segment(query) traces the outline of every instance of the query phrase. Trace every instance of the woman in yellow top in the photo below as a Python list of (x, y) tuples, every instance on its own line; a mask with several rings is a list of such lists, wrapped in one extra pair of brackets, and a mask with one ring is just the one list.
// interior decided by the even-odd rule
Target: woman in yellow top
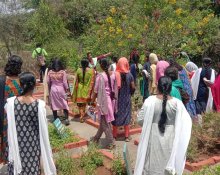
[(95, 72), (93, 68), (89, 68), (89, 61), (86, 59), (82, 59), (81, 62), (81, 68), (78, 68), (77, 72), (76, 73), (76, 81), (72, 98), (75, 103), (77, 103), (78, 109), (79, 107), (80, 117), (80, 121), (84, 123), (84, 119), (83, 118), (85, 114), (85, 111), (87, 103), (91, 102), (91, 96), (94, 85), (95, 76)]

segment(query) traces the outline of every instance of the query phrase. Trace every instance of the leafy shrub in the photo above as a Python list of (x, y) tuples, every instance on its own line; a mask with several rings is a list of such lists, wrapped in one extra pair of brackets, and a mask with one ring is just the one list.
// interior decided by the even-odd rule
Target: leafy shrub
[(78, 175), (79, 165), (79, 161), (76, 160), (71, 157), (68, 152), (64, 151), (60, 151), (62, 152), (59, 152), (56, 160), (56, 164), (58, 173), (58, 175)]
[(120, 154), (119, 153), (115, 154), (117, 153), (114, 153), (114, 158), (112, 164), (112, 169), (113, 175), (126, 175), (126, 171), (125, 166), (123, 162), (123, 160)]
[(202, 127), (198, 125), (193, 126), (193, 129), (191, 139), (189, 146), (187, 155), (187, 159), (191, 161), (195, 161), (201, 154), (210, 155), (214, 153), (219, 153), (219, 148), (217, 148), (218, 143), (219, 145), (220, 133), (219, 127), (220, 123), (220, 114), (218, 113), (205, 113), (207, 114), (203, 115)]
[(63, 138), (61, 138), (53, 124), (49, 124), (48, 129), (49, 133), (50, 143), (52, 147), (52, 148), (57, 149), (58, 149), (58, 150), (63, 148), (65, 144), (74, 142), (78, 142), (79, 140), (79, 138), (74, 137), (75, 135), (69, 128), (65, 128), (65, 131), (67, 135), (67, 137)]
[(85, 170), (86, 175), (94, 175), (95, 171), (96, 168), (103, 165), (103, 158), (102, 154), (98, 151), (97, 145), (93, 144), (90, 144), (87, 151), (84, 153), (81, 159), (80, 163), (81, 167)]
[(49, 55), (48, 57), (49, 59), (52, 58), (57, 57), (61, 59), (61, 60), (67, 68), (69, 68), (73, 70), (75, 70), (77, 69), (79, 65), (79, 61), (81, 57), (78, 54), (78, 49), (77, 51), (78, 46), (76, 42), (71, 41), (67, 39), (56, 39), (58, 38), (54, 39), (49, 43), (45, 45), (45, 47)]

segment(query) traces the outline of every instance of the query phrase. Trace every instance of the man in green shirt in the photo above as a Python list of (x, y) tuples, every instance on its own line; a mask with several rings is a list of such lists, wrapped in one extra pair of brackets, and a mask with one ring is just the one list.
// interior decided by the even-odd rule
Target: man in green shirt
[(46, 51), (44, 51), (46, 50), (42, 48), (42, 44), (41, 43), (37, 43), (39, 44), (36, 44), (36, 48), (33, 52), (32, 54), (32, 58), (37, 59), (40, 69), (39, 68), (40, 80), (41, 84), (43, 82), (43, 78), (46, 68), (45, 57), (48, 55)]

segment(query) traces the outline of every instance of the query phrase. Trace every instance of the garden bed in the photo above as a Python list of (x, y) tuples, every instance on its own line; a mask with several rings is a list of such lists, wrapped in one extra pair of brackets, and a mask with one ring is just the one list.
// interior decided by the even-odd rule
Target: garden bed
[(107, 175), (118, 174), (125, 175), (125, 168), (121, 158), (116, 157), (118, 158), (113, 159), (113, 155), (111, 153), (107, 152), (104, 150), (99, 150), (96, 145), (92, 144), (93, 145), (89, 145), (88, 150), (82, 154), (81, 155), (77, 155), (71, 156), (66, 152), (59, 152), (55, 162), (57, 167), (58, 175)]
[(68, 128), (65, 128), (66, 130), (67, 137), (63, 138), (61, 138), (59, 134), (57, 132), (56, 128), (51, 124), (49, 124), (49, 132), (50, 142), (52, 149), (54, 153), (59, 151), (60, 150), (64, 148), (65, 149), (69, 149), (78, 148), (84, 146), (86, 146), (88, 143), (88, 141), (80, 137), (74, 133)]

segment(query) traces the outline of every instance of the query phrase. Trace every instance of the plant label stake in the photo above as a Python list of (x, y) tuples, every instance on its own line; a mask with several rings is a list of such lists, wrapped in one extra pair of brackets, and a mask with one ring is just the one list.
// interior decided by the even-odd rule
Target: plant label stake
[(123, 152), (123, 156), (125, 163), (126, 167), (127, 175), (132, 175), (131, 158), (130, 160), (130, 157), (129, 152), (127, 146), (126, 142), (124, 145)]
[(61, 122), (59, 118), (57, 118), (53, 123), (58, 133), (61, 137), (62, 138), (66, 138), (68, 136), (65, 130), (65, 128), (63, 124)]

